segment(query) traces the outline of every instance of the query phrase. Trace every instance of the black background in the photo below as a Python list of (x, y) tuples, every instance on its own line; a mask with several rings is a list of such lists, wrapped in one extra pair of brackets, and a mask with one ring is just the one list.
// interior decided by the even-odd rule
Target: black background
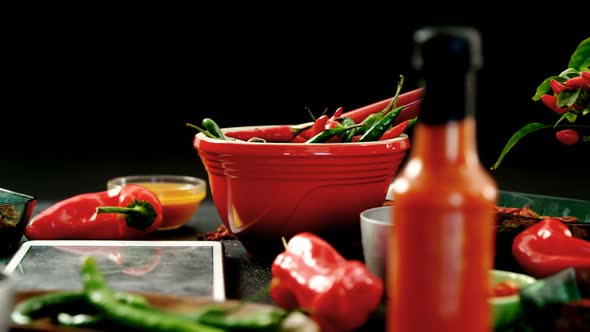
[[(474, 26), (482, 33), (484, 65), (478, 76), (478, 139), (480, 158), (487, 168), (493, 164), (511, 134), (531, 121), (551, 123), (558, 119), (540, 103), (531, 99), (539, 82), (564, 70), (578, 43), (590, 35), (586, 13), (569, 8), (526, 8), (483, 5), (465, 9), (448, 2), (444, 7), (427, 9), (423, 4), (383, 7), (355, 5), (324, 8), (294, 5), (193, 5), (189, 6), (39, 7), (3, 7), (0, 12), (1, 143), (0, 187), (33, 194), (41, 199), (56, 199), (87, 191), (104, 189), (108, 178), (127, 174), (164, 173), (206, 176), (191, 141), (196, 132), (184, 125), (188, 122), (199, 124), (204, 117), (213, 117), (222, 127), (263, 124), (299, 123), (311, 120), (306, 107), (316, 114), (342, 106), (347, 111), (392, 96), (399, 74), (406, 76), (404, 91), (418, 87), (411, 63), (413, 31), (425, 25), (449, 24)], [(494, 174), (501, 189), (532, 192), (590, 199), (587, 170), (588, 144), (566, 147), (558, 144), (549, 130), (531, 134), (517, 145)]]

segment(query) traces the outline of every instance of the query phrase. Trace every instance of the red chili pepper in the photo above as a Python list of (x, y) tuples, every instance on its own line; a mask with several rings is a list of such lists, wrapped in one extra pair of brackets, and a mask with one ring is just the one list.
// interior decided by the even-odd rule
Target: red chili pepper
[(271, 142), (290, 142), (296, 135), (302, 131), (306, 127), (295, 127), (284, 125), (280, 125), (282, 126), (277, 126), (265, 128), (256, 128), (251, 130), (229, 131), (225, 132), (225, 136), (245, 141), (247, 141), (253, 138), (260, 138), (266, 141)]
[(331, 120), (333, 121), (339, 119), (342, 115), (343, 111), (343, 107), (338, 107), (330, 119)]
[(295, 143), (301, 143), (306, 141), (310, 138), (316, 135), (320, 132), (324, 130), (329, 120), (328, 116), (324, 114), (316, 119), (313, 123), (309, 128), (298, 133), (290, 142)]
[(380, 140), (384, 140), (394, 138), (400, 136), (405, 130), (413, 125), (417, 120), (417, 118), (413, 118), (413, 119), (406, 120), (394, 126), (386, 131), (379, 139)]
[(541, 100), (545, 105), (558, 114), (562, 114), (567, 112), (569, 108), (565, 107), (558, 107), (556, 103), (557, 102), (557, 98), (553, 95), (547, 94), (543, 94), (545, 95), (541, 96)]
[(306, 138), (310, 138), (316, 135), (320, 132), (324, 130), (327, 123), (329, 119), (327, 115), (324, 114), (315, 120), (313, 125), (307, 130), (302, 132), (303, 137)]
[(543, 278), (551, 275), (570, 267), (590, 267), (590, 242), (573, 236), (568, 226), (557, 218), (545, 218), (535, 224), (527, 228), (516, 236), (513, 241), (512, 253), (516, 260), (526, 273), (536, 278)]
[(565, 129), (557, 132), (556, 133), (556, 137), (558, 141), (564, 145), (572, 145), (576, 144), (579, 140), (579, 135), (577, 131), (572, 129)]
[(582, 73), (581, 71), (581, 76), (588, 81), (590, 81), (590, 71), (583, 71)]
[(121, 188), (100, 192), (81, 194), (68, 198), (57, 203), (33, 217), (25, 229), (25, 236), (30, 240), (75, 239), (107, 239), (118, 240), (142, 238), (157, 229), (161, 226), (163, 216), (161, 203), (155, 194), (143, 186), (134, 184), (129, 184)]
[(319, 324), (323, 331), (352, 331), (365, 324), (369, 317), (377, 308), (381, 301), (384, 290), (383, 280), (369, 272), (365, 264), (357, 260), (348, 260), (343, 257), (327, 242), (314, 234), (304, 232), (298, 234), (291, 238), (286, 247), (285, 251), (276, 257), (271, 267), (272, 275), (270, 290), (271, 297), (276, 304), (286, 309), (303, 309), (309, 312), (311, 318)]
[[(418, 115), (424, 90), (424, 88), (418, 88), (413, 90), (400, 94), (397, 101), (397, 106), (407, 105), (404, 110), (396, 120), (400, 122), (410, 118), (416, 117)], [(355, 121), (355, 123), (361, 123), (365, 118), (371, 114), (380, 112), (382, 110), (389, 104), (394, 97), (390, 97), (381, 101), (352, 110), (342, 114), (342, 116), (348, 117)]]
[(566, 86), (562, 83), (554, 79), (553, 78), (550, 82), (550, 86), (554, 94), (557, 95), (563, 91), (566, 90), (570, 90), (571, 88)]
[(590, 81), (583, 76), (579, 76), (571, 78), (564, 82), (564, 85), (568, 87), (577, 89), (590, 90)]

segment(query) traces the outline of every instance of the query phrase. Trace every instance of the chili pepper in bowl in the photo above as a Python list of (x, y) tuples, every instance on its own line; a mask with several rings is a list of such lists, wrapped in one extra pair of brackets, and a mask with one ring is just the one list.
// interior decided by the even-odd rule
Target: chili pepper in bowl
[(162, 206), (156, 195), (144, 186), (134, 184), (130, 184), (120, 188), (99, 192), (81, 194), (60, 201), (33, 217), (25, 229), (25, 236), (30, 240), (75, 239), (104, 239), (119, 240), (143, 238), (160, 227), (163, 219)]
[(202, 125), (212, 134), (218, 138), (221, 139), (225, 140), (226, 138), (223, 132), (216, 122), (213, 119), (209, 118), (204, 118), (202, 121)]
[(394, 109), (387, 113), (380, 119), (375, 123), (360, 137), (359, 142), (376, 141), (390, 128), (398, 114), (402, 111), (405, 106), (401, 106)]
[(379, 139), (380, 140), (384, 140), (393, 138), (397, 137), (407, 130), (410, 127), (414, 125), (417, 121), (417, 117), (414, 117), (416, 118), (406, 120), (392, 127), (384, 132)]
[(259, 138), (269, 142), (291, 142), (298, 133), (305, 129), (305, 127), (297, 127), (285, 125), (276, 126), (265, 128), (256, 128), (249, 130), (231, 131), (225, 132), (225, 136), (245, 141), (248, 141), (254, 138)]
[(314, 320), (322, 327), (322, 331), (351, 331), (363, 325), (380, 304), (384, 290), (383, 280), (370, 272), (365, 264), (357, 260), (347, 260), (325, 240), (311, 233), (303, 232), (292, 237), (287, 244), (285, 250), (276, 257), (271, 266), (272, 277), (270, 289), (270, 296), (276, 304), (288, 310), (299, 308), (307, 311)]

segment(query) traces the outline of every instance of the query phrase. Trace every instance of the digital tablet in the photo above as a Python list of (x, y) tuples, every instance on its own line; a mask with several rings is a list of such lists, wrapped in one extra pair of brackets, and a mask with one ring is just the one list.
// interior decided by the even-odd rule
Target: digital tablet
[(226, 300), (223, 263), (223, 244), (217, 241), (142, 241), (80, 240), (30, 240), (22, 243), (19, 248), (6, 264), (4, 271), (15, 277), (17, 290), (34, 289), (52, 290), (63, 289), (82, 289), (80, 266), (81, 256), (92, 255), (96, 260), (100, 270), (111, 288), (119, 290), (164, 293), (170, 295), (207, 297), (217, 301)]

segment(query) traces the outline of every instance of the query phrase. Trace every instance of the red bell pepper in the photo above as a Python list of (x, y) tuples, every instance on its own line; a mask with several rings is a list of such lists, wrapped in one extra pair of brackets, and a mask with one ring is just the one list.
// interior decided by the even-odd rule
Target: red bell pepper
[(134, 184), (130, 184), (123, 187), (101, 192), (87, 193), (74, 196), (61, 201), (53, 205), (32, 218), (25, 228), (25, 236), (30, 240), (75, 239), (100, 239), (119, 240), (143, 238), (161, 226), (163, 216), (161, 203), (155, 194), (143, 186)]
[(536, 278), (542, 278), (547, 277), (570, 267), (579, 268), (590, 268), (590, 242), (573, 236), (568, 226), (557, 218), (550, 218), (548, 217), (527, 228), (516, 236), (513, 241), (512, 254), (518, 263), (526, 273)]
[(271, 267), (272, 275), (270, 290), (271, 297), (276, 304), (285, 309), (305, 309), (324, 331), (351, 331), (360, 327), (368, 321), (370, 315), (376, 310), (380, 303), (384, 292), (383, 281), (369, 271), (365, 264), (357, 260), (347, 260), (327, 242), (314, 234), (305, 232), (294, 235), (287, 244), (285, 251), (279, 254), (275, 259)]

